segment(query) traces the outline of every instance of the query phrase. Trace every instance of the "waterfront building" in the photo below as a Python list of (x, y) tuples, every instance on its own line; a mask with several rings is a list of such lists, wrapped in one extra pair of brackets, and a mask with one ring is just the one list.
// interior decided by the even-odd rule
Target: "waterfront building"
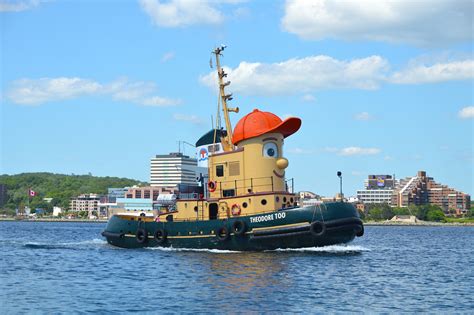
[(92, 194), (83, 194), (70, 200), (70, 211), (78, 212), (81, 211), (85, 211), (89, 212), (89, 216), (91, 216), (91, 214), (94, 210), (98, 213), (99, 208), (98, 207), (99, 201), (100, 203), (101, 198), (98, 194), (94, 194), (90, 193)]
[(392, 200), (393, 204), (400, 207), (406, 207), (412, 205), (421, 205), (430, 204), (437, 205), (443, 209), (445, 213), (459, 215), (465, 214), (470, 207), (470, 195), (456, 190), (445, 185), (435, 182), (433, 178), (427, 176), (425, 171), (419, 171), (416, 176), (410, 177), (400, 180), (400, 184), (396, 191), (394, 192)]
[(53, 208), (53, 217), (58, 217), (62, 212), (62, 208), (55, 206)]
[(197, 179), (196, 180), (197, 172), (197, 160), (181, 153), (171, 153), (167, 155), (157, 155), (153, 158), (151, 158), (150, 167), (150, 185), (156, 187), (175, 187), (180, 184), (192, 185), (196, 185)]
[(359, 201), (365, 204), (380, 204), (384, 203), (388, 204), (392, 204), (392, 196), (396, 183), (394, 176), (390, 175), (369, 175), (367, 179), (364, 182), (365, 189), (357, 191), (357, 197)]
[(122, 188), (108, 188), (107, 201), (107, 202), (114, 203), (115, 203), (117, 197), (118, 198), (124, 198), (125, 196), (125, 195), (130, 187), (126, 187)]
[(299, 195), (300, 200), (305, 199), (320, 199), (320, 196), (310, 191), (301, 191), (298, 193)]
[(138, 213), (136, 212), (143, 213), (153, 213), (153, 200), (150, 198), (117, 198), (115, 204), (110, 204), (108, 208), (108, 213), (109, 217), (115, 214), (122, 213), (131, 213), (129, 212)]
[(123, 197), (128, 198), (132, 198), (137, 199), (142, 198), (147, 199), (156, 200), (159, 195), (164, 193), (165, 194), (170, 194), (176, 193), (176, 186), (168, 187), (162, 187), (148, 186), (142, 187), (134, 186), (129, 188), (128, 188)]

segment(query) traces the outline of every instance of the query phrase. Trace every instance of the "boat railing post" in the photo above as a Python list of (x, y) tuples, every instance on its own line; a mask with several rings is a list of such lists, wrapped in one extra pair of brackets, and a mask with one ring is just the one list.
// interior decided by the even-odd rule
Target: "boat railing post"
[(294, 178), (291, 179), (292, 183), (292, 194), (294, 194)]
[(234, 186), (235, 192), (236, 197), (237, 195), (237, 180), (235, 180), (235, 186), (234, 184), (235, 188)]
[(273, 180), (273, 176), (269, 177), (271, 178), (271, 184), (272, 192), (274, 192), (274, 185)]

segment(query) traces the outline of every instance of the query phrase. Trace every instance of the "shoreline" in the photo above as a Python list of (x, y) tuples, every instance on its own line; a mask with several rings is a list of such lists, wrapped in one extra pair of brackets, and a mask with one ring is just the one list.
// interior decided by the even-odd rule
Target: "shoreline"
[(403, 222), (381, 221), (366, 221), (368, 222), (364, 222), (364, 226), (419, 226), (424, 227), (422, 226), (431, 227), (440, 227), (449, 226), (460, 227), (473, 226), (474, 228), (474, 222), (468, 222), (464, 223), (460, 222), (432, 222), (428, 221), (412, 222)]
[[(424, 221), (413, 223), (415, 222), (403, 222), (381, 221), (369, 221), (363, 222), (365, 226), (425, 226), (430, 227), (457, 226), (461, 227), (470, 226), (474, 227), (474, 222), (468, 222), (464, 223), (458, 222), (434, 222)], [(98, 219), (94, 220), (84, 219), (60, 219), (50, 218), (28, 219), (4, 218), (6, 217), (0, 218), (0, 222), (5, 222), (9, 221), (14, 222), (49, 222), (72, 223), (106, 223), (109, 221), (106, 219)]]
[(6, 218), (0, 218), (0, 222), (5, 222), (9, 221), (14, 222), (52, 222), (73, 223), (107, 223), (108, 221), (109, 220), (101, 219), (94, 220), (84, 219), (58, 219), (50, 218), (30, 219), (26, 219)]

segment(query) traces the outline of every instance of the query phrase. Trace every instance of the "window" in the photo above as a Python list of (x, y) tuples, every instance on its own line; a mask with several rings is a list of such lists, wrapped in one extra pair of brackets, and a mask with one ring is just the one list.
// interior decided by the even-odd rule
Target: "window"
[(235, 190), (233, 189), (226, 189), (228, 190), (223, 190), (223, 197), (231, 197), (235, 196)]
[(216, 176), (219, 177), (223, 177), (224, 175), (224, 165), (217, 165), (216, 168)]

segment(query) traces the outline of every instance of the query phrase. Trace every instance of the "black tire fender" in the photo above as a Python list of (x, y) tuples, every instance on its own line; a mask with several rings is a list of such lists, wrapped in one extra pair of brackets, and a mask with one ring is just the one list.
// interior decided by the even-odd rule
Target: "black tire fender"
[(162, 229), (157, 229), (154, 234), (154, 237), (156, 241), (160, 244), (162, 244), (166, 241), (167, 237), (167, 233), (166, 230)]
[(326, 225), (322, 222), (319, 221), (315, 221), (311, 223), (310, 230), (311, 234), (316, 237), (320, 237), (324, 235), (326, 232)]
[(148, 234), (146, 230), (147, 229), (142, 228), (138, 228), (136, 234), (136, 239), (138, 243), (143, 244), (147, 242), (148, 238)]
[(360, 230), (357, 231), (356, 234), (357, 237), (362, 237), (364, 234), (364, 226), (362, 225), (360, 225)]
[(230, 236), (230, 232), (228, 228), (224, 226), (222, 226), (217, 230), (216, 235), (217, 239), (222, 242), (228, 240)]
[(232, 225), (232, 229), (233, 233), (237, 236), (241, 236), (244, 235), (247, 230), (247, 226), (245, 222), (241, 220), (236, 220)]

